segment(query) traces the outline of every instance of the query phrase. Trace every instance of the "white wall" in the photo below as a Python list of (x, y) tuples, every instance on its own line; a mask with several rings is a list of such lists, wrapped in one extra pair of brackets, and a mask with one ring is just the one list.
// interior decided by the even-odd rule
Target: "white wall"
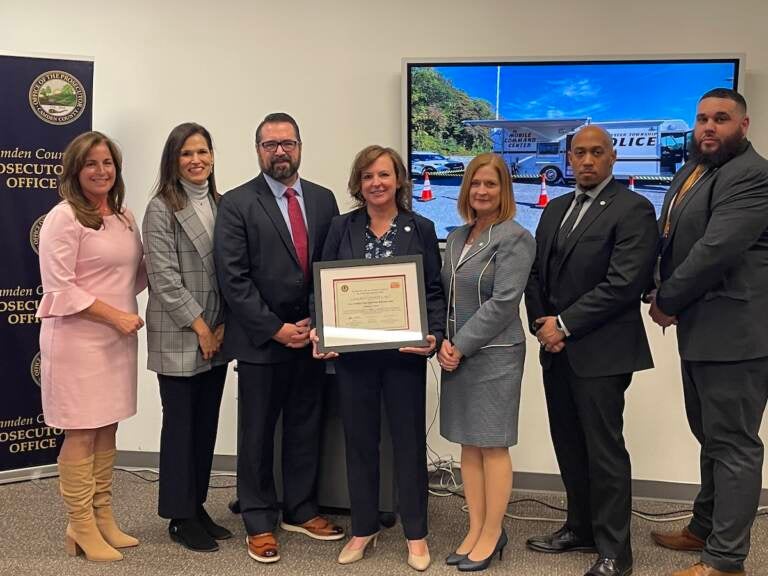
[[(747, 55), (746, 89), (752, 120), (750, 135), (758, 150), (768, 155), (768, 49), (764, 30), (768, 9), (764, 0), (699, 0), (616, 2), (589, 0), (546, 4), (514, 1), (394, 0), (384, 3), (300, 0), (284, 3), (232, 0), (205, 2), (198, 0), (133, 1), (121, 3), (74, 0), (70, 2), (1, 0), (0, 7), (0, 50), (24, 53), (75, 54), (95, 56), (94, 127), (114, 136), (123, 146), (129, 205), (140, 220), (157, 171), (161, 147), (171, 127), (192, 119), (208, 127), (215, 138), (217, 182), (224, 191), (252, 177), (258, 171), (253, 146), (253, 128), (266, 113), (279, 110), (291, 112), (300, 122), (304, 144), (303, 175), (333, 188), (343, 204), (348, 169), (355, 151), (372, 142), (399, 147), (401, 142), (400, 75), (402, 57), (502, 57), (585, 56), (610, 54), (743, 53)], [(636, 478), (697, 483), (698, 453), (684, 418), (675, 336), (648, 325), (657, 369), (637, 375), (627, 397), (626, 433)], [(512, 452), (517, 471), (556, 473), (536, 355), (536, 341), (530, 340), (524, 384), (519, 444)], [(138, 416), (120, 425), (119, 448), (126, 450), (158, 451), (161, 408), (154, 374), (140, 371)], [(225, 393), (217, 453), (235, 453), (235, 388), (232, 375)], [(456, 448), (440, 438), (435, 427), (429, 442), (440, 454), (457, 453)], [(430, 420), (435, 403), (435, 383), (430, 381)], [(627, 79), (627, 90), (643, 90)]]

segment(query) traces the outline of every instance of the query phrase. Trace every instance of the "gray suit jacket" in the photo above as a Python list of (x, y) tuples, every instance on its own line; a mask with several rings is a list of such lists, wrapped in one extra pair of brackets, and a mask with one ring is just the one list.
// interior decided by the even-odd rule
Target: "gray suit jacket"
[[(718, 168), (710, 169), (687, 193), (679, 205), (673, 210), (669, 237), (661, 241), (659, 267), (661, 282), (655, 299), (662, 312), (678, 317), (678, 344), (681, 358), (691, 361), (738, 361), (768, 356), (768, 323), (764, 320), (768, 305), (768, 160), (759, 155), (746, 140), (741, 153)], [(667, 193), (659, 222), (661, 233), (672, 198), (694, 168), (694, 162), (690, 162), (678, 171)]]
[(462, 261), (460, 257), (471, 228), (465, 225), (451, 232), (447, 239), (442, 275), (444, 290), (447, 296), (449, 310), (446, 334), (465, 356), (471, 356), (484, 347), (509, 346), (524, 342), (525, 336), (519, 314), (519, 306), (535, 255), (536, 248), (535, 241), (529, 232), (512, 219), (492, 226), (482, 233)]
[[(197, 336), (191, 328), (192, 322), (201, 315), (212, 330), (223, 321), (221, 298), (218, 287), (213, 255), (213, 244), (190, 202), (183, 210), (173, 212), (160, 197), (155, 196), (150, 200), (145, 213), (142, 228), (144, 251), (149, 283), (149, 296), (146, 314), (148, 350), (148, 369), (165, 375), (190, 376), (209, 370), (212, 365), (224, 364), (224, 360), (218, 353), (211, 362), (204, 360), (200, 351)], [(215, 216), (217, 205), (212, 201), (212, 208)]]

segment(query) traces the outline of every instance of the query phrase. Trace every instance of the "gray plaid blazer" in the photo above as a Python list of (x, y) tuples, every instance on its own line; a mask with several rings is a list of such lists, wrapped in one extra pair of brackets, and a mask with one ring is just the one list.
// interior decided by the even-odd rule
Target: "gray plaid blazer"
[[(179, 211), (173, 212), (160, 197), (155, 196), (149, 202), (144, 216), (142, 228), (144, 251), (149, 283), (149, 296), (146, 313), (148, 352), (147, 368), (161, 374), (175, 376), (190, 376), (209, 370), (212, 366), (224, 364), (225, 360), (217, 354), (211, 361), (204, 360), (199, 348), (197, 335), (191, 328), (192, 322), (201, 315), (212, 330), (223, 321), (222, 302), (217, 282), (213, 254), (213, 243), (191, 204)], [(211, 201), (214, 217), (217, 209), (215, 203)]]

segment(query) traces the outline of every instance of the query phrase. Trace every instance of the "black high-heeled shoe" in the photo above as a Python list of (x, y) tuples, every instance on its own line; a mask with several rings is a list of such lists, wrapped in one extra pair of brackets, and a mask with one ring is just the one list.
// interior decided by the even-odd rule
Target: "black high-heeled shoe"
[(461, 554), (454, 552), (447, 556), (445, 560), (445, 564), (451, 566), (456, 566), (463, 560), (467, 559), (468, 554)]
[(468, 556), (457, 565), (459, 571), (482, 571), (487, 569), (496, 553), (498, 552), (499, 556), (499, 561), (501, 561), (503, 554), (503, 550), (509, 541), (505, 530), (502, 526), (502, 531), (495, 547), (491, 554), (485, 559), (477, 561), (470, 560)]

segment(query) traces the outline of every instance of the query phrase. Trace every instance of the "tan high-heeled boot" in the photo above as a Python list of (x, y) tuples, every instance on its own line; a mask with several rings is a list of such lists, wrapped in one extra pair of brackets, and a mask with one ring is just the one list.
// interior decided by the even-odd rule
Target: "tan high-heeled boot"
[(69, 520), (66, 531), (65, 549), (69, 555), (74, 556), (83, 550), (87, 559), (93, 561), (113, 561), (122, 560), (123, 555), (105, 541), (96, 524), (93, 509), (94, 484), (93, 471), (94, 456), (85, 459), (76, 461), (63, 461), (59, 459), (58, 464), (60, 479), (60, 491), (68, 511)]
[(112, 507), (112, 495), (113, 467), (116, 450), (112, 449), (107, 451), (95, 453), (93, 473), (95, 481), (95, 490), (93, 500), (93, 506), (96, 523), (104, 539), (114, 548), (124, 548), (138, 546), (139, 540), (123, 532), (118, 526), (114, 518)]

